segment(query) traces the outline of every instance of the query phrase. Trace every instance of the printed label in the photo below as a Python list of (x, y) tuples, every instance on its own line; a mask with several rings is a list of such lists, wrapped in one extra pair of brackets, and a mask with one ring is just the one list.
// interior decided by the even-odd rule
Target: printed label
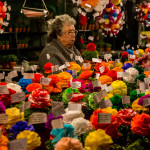
[(51, 78), (41, 78), (40, 80), (40, 84), (45, 85), (49, 85), (51, 81)]
[(8, 115), (6, 114), (0, 114), (0, 124), (3, 124), (8, 123)]
[(103, 108), (112, 107), (112, 101), (111, 103), (110, 99), (108, 99), (103, 101), (102, 101), (98, 104), (100, 104), (100, 108), (103, 109)]
[(81, 82), (75, 81), (77, 82), (72, 82), (71, 85), (72, 89), (76, 89), (77, 87), (77, 89), (81, 87)]
[(23, 75), (24, 77), (22, 78), (27, 79), (34, 79), (34, 73), (24, 73)]
[(98, 113), (98, 123), (106, 123), (110, 124), (111, 122), (111, 113)]
[(12, 95), (11, 96), (11, 102), (13, 103), (23, 101), (25, 100), (25, 93), (23, 92), (19, 92), (21, 93), (16, 93)]
[(9, 93), (8, 89), (6, 85), (0, 85), (0, 94), (9, 94)]
[(122, 104), (130, 104), (130, 96), (122, 96)]
[(63, 119), (59, 118), (61, 119), (55, 119), (51, 121), (52, 127), (53, 129), (64, 128)]
[(81, 106), (82, 108), (81, 104), (71, 103), (69, 103), (68, 108), (69, 111), (81, 111)]

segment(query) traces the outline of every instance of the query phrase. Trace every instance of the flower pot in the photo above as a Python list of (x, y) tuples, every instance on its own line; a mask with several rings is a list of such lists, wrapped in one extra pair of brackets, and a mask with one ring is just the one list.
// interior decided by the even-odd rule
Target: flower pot
[(21, 48), (24, 48), (24, 44), (21, 44)]
[(12, 28), (8, 28), (8, 31), (11, 32), (12, 32)]
[(101, 36), (96, 36), (96, 40), (99, 41), (100, 37)]
[(94, 30), (95, 30), (95, 24), (92, 24), (91, 29)]
[(15, 28), (15, 32), (18, 32), (19, 28)]
[(26, 28), (24, 28), (23, 27), (22, 32), (26, 32)]
[(30, 32), (30, 28), (26, 28), (26, 31), (29, 32)]
[(18, 31), (21, 32), (22, 32), (22, 28), (19, 28)]
[(6, 49), (9, 49), (10, 45), (8, 45), (10, 44), (6, 45)]
[(28, 43), (24, 44), (24, 47), (27, 48), (28, 48)]
[(111, 48), (106, 48), (106, 50), (109, 54), (111, 52)]
[(87, 30), (87, 22), (85, 26), (84, 24), (84, 30)]
[(84, 30), (84, 26), (82, 24), (81, 29), (82, 30)]
[(2, 50), (6, 49), (5, 48), (5, 45), (2, 45)]
[(18, 48), (21, 48), (21, 44), (18, 44)]
[(13, 69), (13, 68), (16, 64), (16, 62), (9, 62), (9, 69)]
[(90, 23), (88, 26), (88, 30), (91, 30), (92, 25)]
[(4, 62), (2, 64), (2, 68), (5, 69), (7, 68), (8, 63)]

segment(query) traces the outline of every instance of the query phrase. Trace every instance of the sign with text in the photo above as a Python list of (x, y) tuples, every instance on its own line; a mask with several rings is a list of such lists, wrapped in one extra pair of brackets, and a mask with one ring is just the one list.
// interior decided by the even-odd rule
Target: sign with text
[(145, 107), (150, 106), (150, 98), (147, 98), (143, 99), (143, 106)]
[(72, 89), (76, 89), (77, 87), (77, 89), (81, 87), (81, 82), (77, 81), (76, 82), (72, 82), (71, 85)]
[(64, 128), (63, 119), (59, 118), (61, 119), (55, 119), (51, 121), (51, 122), (53, 129), (55, 129)]
[(111, 122), (111, 113), (98, 113), (98, 123), (106, 123), (110, 124)]
[(81, 111), (82, 105), (81, 104), (73, 103), (69, 103), (68, 106), (68, 110), (71, 111)]
[(51, 81), (51, 78), (41, 78), (40, 80), (40, 84), (45, 85), (49, 85)]
[(64, 109), (64, 105), (59, 105), (55, 107), (53, 109), (52, 107), (52, 112), (55, 118), (56, 117), (61, 116), (61, 115), (66, 113)]
[(6, 85), (0, 85), (0, 94), (9, 94), (9, 93), (8, 89)]
[(11, 102), (13, 103), (23, 101), (25, 100), (25, 93), (23, 92), (19, 92), (21, 93), (16, 93), (12, 95), (11, 96)]
[(0, 124), (3, 124), (8, 123), (8, 115), (3, 113), (1, 114), (0, 115)]
[(68, 101), (72, 99), (73, 97), (73, 92), (72, 92), (68, 94), (66, 94), (66, 97)]
[(34, 73), (23, 73), (23, 78), (26, 79), (34, 79)]
[(130, 96), (122, 96), (122, 104), (130, 104)]
[(17, 71), (15, 70), (10, 72), (9, 71), (8, 76), (10, 76), (12, 78), (19, 76), (18, 75)]
[(111, 103), (110, 99), (106, 99), (108, 100), (101, 101), (99, 104), (101, 109), (109, 107), (112, 107), (112, 101)]

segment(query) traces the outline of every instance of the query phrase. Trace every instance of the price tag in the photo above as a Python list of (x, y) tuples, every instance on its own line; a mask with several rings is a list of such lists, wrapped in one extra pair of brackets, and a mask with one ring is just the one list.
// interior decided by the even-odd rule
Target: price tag
[(7, 17), (7, 20), (10, 20), (10, 14), (8, 13), (6, 13)]
[(133, 63), (133, 66), (137, 64), (138, 62), (136, 58)]
[(98, 123), (105, 123), (110, 124), (111, 122), (111, 113), (98, 113)]
[(27, 102), (25, 102), (24, 109), (25, 110), (30, 108), (31, 104), (31, 102), (29, 101)]
[(13, 140), (8, 143), (8, 149), (11, 150), (27, 150), (27, 139), (25, 138), (23, 139)]
[(24, 79), (34, 79), (34, 73), (24, 73), (23, 76)]
[(92, 41), (94, 41), (94, 37), (93, 36), (89, 36), (88, 39)]
[(106, 54), (104, 55), (104, 59), (106, 59), (107, 63), (109, 59), (112, 59), (112, 54)]
[(82, 13), (82, 12), (81, 8), (78, 8), (78, 11), (81, 15)]
[(5, 72), (1, 73), (0, 74), (0, 80), (4, 79), (5, 75)]
[(7, 83), (11, 83), (12, 82), (12, 78), (10, 76), (6, 76), (5, 79), (6, 84)]
[(92, 58), (93, 63), (94, 62), (101, 63), (103, 61), (100, 59), (96, 58)]
[(105, 91), (107, 90), (102, 90), (104, 91), (99, 91), (98, 93), (98, 97), (100, 100), (107, 96), (109, 94)]
[(53, 108), (52, 107), (52, 112), (55, 118), (56, 117), (61, 116), (61, 115), (66, 113), (64, 109), (64, 106), (63, 105), (59, 105), (57, 106)]
[(55, 65), (55, 71), (58, 71), (59, 70), (59, 66), (57, 65)]
[(19, 76), (18, 75), (17, 71), (15, 69), (13, 72), (12, 70), (9, 74), (8, 72), (8, 76), (10, 76), (12, 78)]
[(130, 96), (122, 96), (122, 104), (130, 104)]
[(72, 99), (73, 97), (73, 92), (72, 92), (68, 94), (66, 94), (66, 96), (68, 101)]
[(104, 64), (103, 66), (99, 68), (101, 73), (103, 73), (105, 69)]
[(72, 89), (76, 89), (77, 87), (77, 89), (81, 87), (81, 82), (77, 81), (76, 82), (72, 82), (71, 85)]
[(25, 108), (24, 110), (24, 103), (23, 105), (19, 106), (20, 112), (24, 112)]
[(10, 12), (11, 10), (11, 6), (9, 6), (7, 7)]
[(80, 63), (84, 63), (82, 62), (84, 61), (82, 57), (80, 55), (80, 60), (79, 58)]
[(99, 79), (100, 75), (99, 73), (96, 73), (96, 79)]
[(28, 123), (31, 124), (38, 124), (47, 122), (47, 114), (45, 113), (38, 112), (40, 113), (33, 113), (29, 116), (29, 120)]
[(95, 94), (93, 97), (95, 104), (100, 102), (100, 100), (98, 96), (98, 94)]
[(150, 82), (150, 78), (144, 78), (144, 82), (149, 84)]
[(103, 108), (112, 107), (112, 101), (111, 103), (110, 99), (108, 99), (103, 101), (102, 101), (98, 104), (100, 104), (100, 108), (103, 109)]
[(71, 61), (73, 58), (73, 54), (70, 54)]
[(90, 7), (92, 6), (87, 3), (84, 5), (90, 8), (92, 8)]
[(139, 93), (140, 95), (140, 90), (138, 89), (136, 89), (138, 95)]
[(59, 68), (60, 71), (63, 71), (64, 68), (66, 68), (65, 63), (63, 66), (62, 64)]
[(50, 60), (50, 55), (48, 54), (46, 54), (47, 59)]
[(99, 16), (99, 12), (97, 12), (93, 14), (94, 19)]
[(145, 98), (147, 99), (143, 99), (143, 106), (145, 107), (150, 106), (150, 98)]
[(112, 90), (113, 90), (112, 85), (106, 87), (106, 91), (108, 92)]
[(68, 108), (69, 111), (81, 111), (81, 106), (82, 108), (81, 104), (73, 103), (69, 103)]
[(13, 69), (17, 71), (21, 71), (21, 67), (13, 67)]
[(93, 81), (92, 82), (93, 88), (98, 87), (102, 86), (101, 85), (101, 82), (97, 80)]
[(80, 56), (75, 56), (75, 60), (80, 60)]
[(72, 75), (78, 76), (77, 75), (77, 70), (72, 70)]
[(135, 59), (135, 55), (129, 55), (129, 59)]
[(53, 129), (55, 129), (64, 128), (63, 119), (59, 118), (61, 119), (55, 119), (51, 121), (51, 122)]
[(45, 85), (49, 85), (51, 81), (51, 78), (41, 78), (40, 80), (40, 84)]
[(84, 68), (86, 68), (90, 67), (90, 63), (89, 62), (87, 63), (83, 63)]
[(54, 108), (58, 106), (59, 104), (59, 106), (63, 105), (63, 102), (60, 102), (52, 101), (52, 108)]
[(86, 16), (86, 13), (82, 11), (81, 15), (82, 14), (84, 16)]
[(101, 89), (104, 90), (107, 88), (107, 84), (103, 84), (102, 86), (101, 84)]
[(0, 115), (0, 124), (3, 124), (8, 123), (8, 115), (3, 113), (1, 114)]
[(125, 72), (117, 72), (117, 78), (124, 77), (128, 77), (129, 73)]
[(149, 87), (148, 83), (139, 83), (140, 89), (142, 91), (146, 91), (144, 90), (149, 89)]
[(0, 94), (9, 94), (9, 93), (8, 89), (6, 85), (0, 85)]
[(19, 92), (21, 93), (18, 93), (11, 95), (11, 102), (13, 103), (23, 101), (25, 100), (25, 93), (23, 92)]

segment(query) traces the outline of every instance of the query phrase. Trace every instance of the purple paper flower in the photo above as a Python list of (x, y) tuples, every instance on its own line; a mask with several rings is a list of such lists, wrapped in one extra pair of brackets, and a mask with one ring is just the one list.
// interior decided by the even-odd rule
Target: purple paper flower
[(138, 102), (138, 106), (139, 105), (143, 106), (143, 100), (147, 98), (150, 98), (150, 94), (146, 94), (148, 95), (145, 95), (139, 98)]
[(133, 66), (132, 65), (131, 63), (127, 63), (125, 64), (124, 64), (122, 68), (124, 71)]
[(3, 113), (5, 113), (6, 108), (2, 101), (0, 101), (0, 114)]
[(77, 75), (72, 75), (73, 71), (72, 73), (72, 70), (66, 70), (66, 72), (70, 73), (74, 79), (76, 76)]
[(51, 130), (52, 128), (51, 121), (55, 119), (59, 119), (62, 118), (63, 120), (63, 117), (62, 116), (54, 117), (53, 113), (50, 113), (47, 117), (47, 122), (45, 124), (45, 128), (47, 128)]
[(34, 127), (31, 125), (27, 125), (29, 124), (25, 121), (17, 121), (19, 122), (15, 122), (17, 123), (11, 127), (10, 130), (11, 136), (10, 134), (9, 139), (15, 139), (18, 134), (22, 131), (27, 130), (34, 131)]
[(96, 92), (100, 89), (102, 88), (100, 87), (94, 87), (94, 88), (93, 90), (93, 85), (91, 81), (87, 86), (87, 91), (91, 93)]

